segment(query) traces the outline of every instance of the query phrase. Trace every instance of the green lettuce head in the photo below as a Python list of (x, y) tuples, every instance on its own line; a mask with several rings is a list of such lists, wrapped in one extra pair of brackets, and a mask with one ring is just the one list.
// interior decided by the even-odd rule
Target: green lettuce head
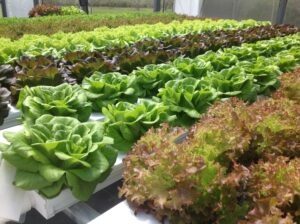
[(17, 133), (5, 133), (5, 138), (11, 143), (8, 145), (1, 145), (1, 149), (4, 159), (16, 168), (16, 173), (14, 185), (25, 190), (36, 190), (45, 197), (52, 198), (58, 195), (65, 188), (70, 188), (74, 196), (80, 200), (87, 200), (93, 192), (97, 184), (105, 179), (109, 174), (117, 156), (117, 151), (109, 145), (113, 144), (113, 138), (104, 136), (104, 124), (100, 122), (94, 122), (80, 123), (77, 119), (68, 117), (55, 117), (51, 115), (44, 115), (37, 119), (35, 124)]
[(21, 90), (20, 97), (17, 106), (22, 112), (22, 117), (23, 121), (33, 124), (38, 118), (45, 114), (50, 114), (54, 116), (65, 116), (77, 118), (79, 121), (84, 122), (88, 120), (91, 114), (92, 110), (91, 103), (88, 102), (87, 97), (84, 91), (77, 85), (63, 84), (55, 87), (49, 86), (38, 86), (30, 88), (26, 87)]
[(171, 114), (168, 107), (154, 101), (146, 99), (141, 99), (139, 104), (132, 104), (125, 102), (120, 102), (115, 105), (108, 105), (108, 108), (104, 107), (102, 111), (106, 118), (107, 127), (106, 130), (107, 135), (115, 140), (114, 147), (121, 151), (129, 151), (133, 145), (146, 131), (152, 127), (156, 127), (165, 122), (173, 122), (176, 118), (176, 116)]
[(110, 104), (114, 104), (120, 101), (124, 101), (128, 102), (135, 103), (140, 95), (136, 85), (136, 78), (133, 76), (122, 75), (122, 74), (116, 72), (103, 74), (96, 71), (91, 77), (87, 77), (83, 80), (82, 87), (85, 91), (89, 101), (92, 102), (93, 111), (100, 112), (102, 108)]

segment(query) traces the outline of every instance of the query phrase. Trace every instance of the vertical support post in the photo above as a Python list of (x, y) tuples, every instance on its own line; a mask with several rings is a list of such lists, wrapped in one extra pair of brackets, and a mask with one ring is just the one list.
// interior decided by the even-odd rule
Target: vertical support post
[(173, 5), (173, 12), (177, 13), (175, 12), (176, 6), (177, 3), (178, 5), (177, 0), (174, 0)]
[(7, 17), (7, 11), (6, 4), (6, 0), (1, 0), (1, 4), (2, 12), (3, 17)]
[(79, 0), (79, 4), (81, 9), (88, 14), (89, 14), (88, 5), (88, 0)]
[(237, 18), (236, 17), (238, 16), (236, 16), (238, 4), (238, 0), (234, 0), (233, 3), (232, 15), (232, 19), (236, 20)]
[(161, 0), (154, 0), (154, 6), (153, 11), (156, 12), (160, 12), (161, 8)]
[(280, 0), (279, 4), (279, 8), (278, 9), (276, 23), (278, 24), (282, 24), (284, 20), (286, 9), (288, 1), (289, 0)]
[(35, 6), (39, 4), (39, 0), (33, 0), (34, 7)]

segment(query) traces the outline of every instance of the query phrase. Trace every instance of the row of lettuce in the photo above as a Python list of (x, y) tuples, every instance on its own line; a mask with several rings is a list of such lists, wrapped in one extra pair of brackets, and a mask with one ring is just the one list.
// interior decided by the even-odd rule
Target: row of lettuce
[(194, 20), (176, 21), (166, 24), (159, 23), (152, 25), (145, 24), (129, 26), (122, 26), (115, 28), (102, 27), (98, 28), (93, 31), (85, 31), (73, 33), (58, 33), (50, 36), (38, 35), (27, 35), (15, 41), (5, 38), (0, 38), (0, 63), (2, 64), (9, 63), (24, 55), (32, 56), (39, 55), (52, 55), (60, 58), (62, 53), (81, 50), (86, 51), (100, 50), (111, 47), (118, 46), (126, 46), (130, 44), (146, 38), (164, 38), (162, 37), (191, 33), (197, 33), (210, 30), (227, 29), (234, 29), (243, 28), (260, 25), (269, 25), (269, 22), (259, 22), (252, 20), (247, 20), (239, 22), (232, 20), (215, 20), (207, 19), (205, 20)]
[(120, 196), (125, 196), (135, 211), (151, 213), (158, 219), (163, 222), (167, 220), (171, 223), (236, 224), (271, 223), (300, 223), (299, 210), (300, 153), (300, 68), (291, 73), (285, 73), (281, 78), (281, 87), (274, 93), (272, 98), (261, 100), (249, 105), (235, 98), (222, 102), (217, 103), (185, 134), (187, 130), (178, 127), (174, 128), (164, 125), (158, 129), (151, 129), (138, 141), (124, 161), (125, 168), (123, 185), (120, 191)]
[[(0, 42), (3, 45), (0, 47), (6, 56), (0, 57), (3, 62), (10, 62), (11, 64), (0, 65), (0, 81), (1, 85), (0, 106), (0, 124), (2, 124), (9, 111), (9, 102), (15, 104), (18, 100), (20, 89), (26, 86), (33, 86), (44, 85), (55, 86), (65, 82), (73, 84), (82, 81), (83, 77), (92, 75), (93, 72), (99, 70), (103, 72), (115, 71), (116, 66), (111, 63), (104, 63), (101, 56), (110, 57), (110, 61), (113, 61), (112, 55), (118, 56), (123, 59), (125, 68), (128, 63), (131, 70), (137, 67), (138, 65), (169, 60), (169, 55), (162, 55), (154, 51), (158, 50), (160, 41), (164, 42), (166, 48), (172, 48), (171, 50), (180, 52), (174, 54), (181, 55), (193, 49), (191, 48), (203, 48), (200, 52), (213, 48), (236, 44), (240, 44), (248, 39), (252, 41), (257, 40), (256, 36), (263, 36), (263, 38), (270, 38), (277, 35), (286, 35), (290, 33), (297, 32), (296, 28), (290, 26), (274, 27), (267, 26), (260, 28), (254, 28), (253, 32), (241, 30), (240, 32), (236, 30), (231, 31), (226, 29), (244, 28), (259, 25), (268, 24), (265, 22), (258, 22), (250, 20), (239, 23), (231, 20), (224, 20), (214, 21), (212, 20), (196, 21), (175, 21), (170, 24), (141, 25), (121, 27), (115, 29), (101, 28), (97, 31), (71, 34), (57, 34), (55, 38), (47, 41), (41, 36), (37, 36), (25, 37), (17, 41), (8, 40)], [(81, 46), (84, 41), (94, 45), (95, 41), (92, 39), (100, 36), (110, 42), (115, 42), (118, 47), (105, 49), (94, 51), (90, 53), (83, 51), (75, 51), (78, 49), (73, 47), (67, 49), (58, 47), (57, 40), (62, 39), (70, 44), (76, 36), (80, 37), (77, 44)], [(127, 63), (122, 53), (132, 51), (130, 46), (122, 47), (120, 46), (129, 44), (129, 38), (133, 49), (139, 49), (138, 58), (135, 53), (132, 56), (132, 62)], [(200, 42), (192, 47), (187, 46), (185, 50), (179, 51), (171, 45), (179, 47), (194, 40)], [(37, 51), (33, 54), (26, 52), (29, 45), (38, 45), (41, 51)], [(221, 35), (233, 36), (238, 33), (241, 40), (238, 41), (234, 38), (227, 42)], [(66, 52), (62, 61), (57, 54), (51, 51), (59, 52), (59, 49)], [(224, 29), (218, 33), (199, 33), (200, 31)], [(207, 35), (211, 36), (215, 34), (214, 41), (207, 43)], [(154, 41), (156, 44), (152, 49), (153, 53), (149, 56), (149, 48)], [(118, 46), (120, 35), (127, 38), (128, 42), (121, 41)], [(15, 62), (16, 51), (21, 59)], [(154, 38), (165, 37), (164, 39), (156, 39)], [(144, 41), (134, 42), (140, 39)], [(39, 56), (29, 57), (35, 54)], [(98, 33), (102, 31), (102, 36)], [(150, 58), (155, 57), (155, 61)], [(148, 36), (149, 40), (145, 39)], [(53, 48), (53, 43), (56, 47)], [(148, 58), (145, 62), (145, 57)], [(42, 56), (45, 54), (49, 56)], [(74, 79), (76, 76), (78, 80)]]
[[(282, 72), (290, 71), (300, 64), (300, 34), (277, 38), (225, 49), (214, 52), (208, 52), (193, 59), (187, 58), (180, 58), (171, 63), (156, 65), (150, 65), (135, 71), (130, 76), (125, 76), (118, 73), (110, 74), (95, 73), (92, 77), (84, 79), (82, 86), (65, 84), (55, 87), (48, 86), (26, 87), (21, 91), (18, 107), (21, 111), (25, 129), (17, 133), (6, 133), (5, 136), (10, 144), (1, 144), (1, 149), (4, 159), (17, 168), (14, 184), (25, 190), (37, 190), (46, 197), (51, 198), (57, 196), (65, 188), (70, 188), (74, 196), (81, 200), (87, 200), (93, 192), (96, 185), (107, 177), (112, 169), (119, 151), (127, 152), (131, 147), (149, 128), (159, 126), (162, 122), (167, 122), (171, 125), (179, 125), (188, 126), (195, 122), (207, 109), (214, 102), (234, 96), (249, 102), (254, 101), (259, 94), (268, 95), (280, 85), (279, 77)], [(93, 110), (99, 112), (101, 107), (105, 118), (105, 122), (87, 122)]]
[(123, 74), (129, 74), (135, 69), (150, 64), (157, 64), (172, 61), (181, 56), (189, 57), (193, 58), (210, 50), (217, 50), (223, 48), (234, 46), (238, 46), (244, 43), (252, 43), (261, 40), (266, 40), (276, 37), (280, 37), (296, 33), (300, 30), (296, 27), (287, 25), (276, 25), (272, 26), (269, 25), (265, 26), (256, 26), (245, 29), (221, 30), (176, 36), (172, 36), (160, 39), (148, 39), (138, 42), (126, 47), (115, 47), (100, 51), (86, 52), (83, 51), (69, 52), (63, 55), (63, 59), (56, 58), (52, 56), (23, 57), (11, 65), (0, 65), (1, 85), (12, 90), (12, 103), (17, 102), (20, 89), (25, 86), (48, 85), (58, 85), (64, 82), (73, 84), (78, 83), (80, 84), (85, 77), (89, 77), (96, 71), (107, 73), (110, 72), (120, 72)]
[(97, 28), (105, 26), (112, 28), (118, 27), (124, 25), (149, 24), (155, 24), (159, 22), (164, 23), (169, 23), (175, 20), (179, 21), (200, 19), (195, 17), (189, 17), (172, 13), (164, 13), (140, 12), (134, 12), (136, 11), (128, 12), (117, 11), (112, 13), (85, 15), (70, 15), (62, 17), (60, 16), (35, 17), (30, 19), (26, 18), (6, 18), (0, 20), (0, 36), (3, 38), (7, 38), (13, 40), (21, 39), (26, 34), (43, 35), (47, 35), (49, 36), (59, 32), (72, 33), (84, 31), (91, 31)]

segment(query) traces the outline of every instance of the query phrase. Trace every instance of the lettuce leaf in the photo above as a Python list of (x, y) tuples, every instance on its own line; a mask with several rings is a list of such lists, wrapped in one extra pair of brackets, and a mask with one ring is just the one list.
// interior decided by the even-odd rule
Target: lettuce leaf
[(176, 116), (169, 114), (169, 107), (163, 105), (150, 100), (142, 99), (138, 104), (131, 104), (127, 102), (120, 102), (115, 105), (109, 105), (103, 108), (102, 111), (106, 118), (105, 122), (107, 123), (106, 134), (114, 139), (115, 141), (113, 145), (116, 148), (121, 151), (129, 151), (131, 147), (140, 137), (143, 134), (151, 127), (155, 127), (164, 122), (171, 122), (175, 120)]
[(7, 138), (9, 145), (1, 145), (1, 149), (4, 159), (8, 161), (11, 165), (15, 166), (17, 170), (14, 182), (14, 185), (25, 190), (38, 190), (40, 194), (48, 198), (56, 197), (65, 188), (70, 188), (74, 196), (80, 200), (86, 201), (91, 195), (97, 184), (107, 176), (116, 160), (117, 155), (117, 151), (111, 147), (113, 139), (109, 138), (104, 135), (104, 124), (100, 122), (95, 122), (81, 123), (77, 119), (69, 117), (55, 117), (51, 115), (44, 115), (37, 119), (35, 124), (30, 126), (26, 126), (24, 130), (18, 132), (10, 138)]
[(22, 115), (22, 120), (26, 123), (30, 124), (34, 124), (35, 120), (41, 116), (45, 114), (50, 114), (54, 116), (65, 116), (72, 117), (76, 118), (81, 121), (87, 121), (91, 115), (92, 109), (91, 103), (88, 102), (87, 97), (84, 91), (77, 85), (62, 84), (56, 87), (48, 86), (39, 86), (30, 88), (26, 86), (26, 87), (21, 90), (20, 97), (17, 106), (21, 111)]

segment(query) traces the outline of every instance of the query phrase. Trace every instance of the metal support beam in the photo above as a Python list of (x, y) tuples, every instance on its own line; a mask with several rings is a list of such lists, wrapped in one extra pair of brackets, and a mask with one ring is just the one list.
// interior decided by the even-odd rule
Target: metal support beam
[(156, 12), (160, 12), (161, 8), (161, 0), (154, 0), (154, 6), (153, 11)]
[(2, 0), (1, 2), (2, 12), (3, 17), (7, 17), (7, 11), (6, 4), (6, 0)]
[(88, 0), (79, 0), (79, 4), (81, 9), (88, 14), (89, 14), (88, 4)]
[(39, 4), (39, 0), (33, 0), (34, 7), (35, 6)]
[(163, 0), (163, 6), (162, 11), (165, 12), (166, 8), (166, 0)]
[(288, 1), (289, 0), (280, 0), (279, 4), (279, 8), (278, 9), (276, 23), (278, 24), (282, 24), (284, 21), (285, 14)]

